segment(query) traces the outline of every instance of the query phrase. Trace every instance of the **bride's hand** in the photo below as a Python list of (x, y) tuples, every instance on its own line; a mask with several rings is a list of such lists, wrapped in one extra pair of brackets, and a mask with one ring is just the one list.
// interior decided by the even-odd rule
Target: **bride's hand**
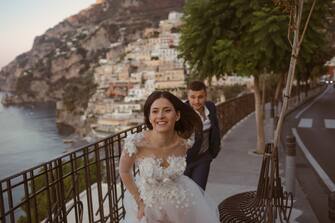
[(144, 216), (145, 215), (144, 212), (144, 208), (145, 208), (143, 200), (140, 200), (139, 204), (138, 205), (138, 211), (137, 216), (138, 220), (141, 220)]

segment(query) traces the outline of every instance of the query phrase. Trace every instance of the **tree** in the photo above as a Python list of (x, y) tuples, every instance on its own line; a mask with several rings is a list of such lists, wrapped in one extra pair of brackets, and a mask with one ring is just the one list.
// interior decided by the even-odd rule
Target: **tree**
[[(290, 20), (288, 33), (289, 39), (292, 49), (289, 68), (288, 72), (288, 76), (285, 88), (283, 105), (280, 114), (274, 137), (274, 147), (276, 151), (279, 144), (280, 135), (282, 126), (288, 103), (288, 99), (290, 96), (298, 58), (302, 44), (304, 40), (308, 41), (308, 38), (304, 38), (306, 33), (313, 33), (313, 30), (316, 36), (318, 32), (322, 33), (322, 27), (324, 23), (315, 16), (312, 16), (315, 8), (322, 12), (326, 13), (323, 16), (327, 15), (327, 8), (329, 7), (330, 0), (322, 0), (318, 2), (320, 4), (316, 4), (316, 0), (307, 1), (306, 5), (304, 0), (274, 0), (275, 5), (283, 9), (283, 11), (288, 13), (290, 17)], [(313, 47), (310, 46), (321, 44), (312, 40), (310, 45), (305, 44), (305, 48), (308, 53), (308, 48), (312, 52)], [(316, 18), (313, 21), (315, 26), (311, 29), (306, 32), (307, 28), (312, 17)], [(313, 48), (318, 50), (316, 46)], [(292, 34), (292, 40), (290, 37)], [(303, 7), (307, 5), (308, 7)], [(319, 26), (316, 25), (319, 23)]]
[(94, 82), (94, 75), (90, 72), (86, 72), (82, 77), (78, 78), (74, 78), (67, 82), (64, 87), (63, 101), (65, 106), (66, 106), (67, 110), (71, 111), (75, 111), (77, 109), (79, 110), (87, 107), (89, 99), (93, 95), (95, 91), (97, 86)]
[[(309, 25), (304, 38), (301, 45), (301, 52), (299, 62), (297, 65), (297, 73), (296, 75), (297, 79), (305, 82), (309, 79), (314, 80), (321, 75), (324, 74), (325, 67), (324, 66), (324, 62), (331, 58), (331, 48), (327, 38), (328, 27), (330, 24), (326, 23), (325, 19), (325, 15), (330, 15), (330, 5), (331, 1), (325, 1), (319, 0), (321, 4), (316, 4), (314, 8), (313, 13), (310, 20)], [(303, 9), (304, 11), (303, 21), (306, 21), (307, 10), (309, 10), (313, 1), (307, 1)]]
[(180, 51), (183, 58), (190, 64), (191, 70), (191, 75), (196, 78), (206, 78), (214, 76), (220, 76), (226, 73), (235, 73), (239, 75), (252, 75), (254, 79), (257, 137), (257, 146), (256, 150), (259, 154), (264, 152), (265, 143), (262, 105), (260, 80), (263, 75), (271, 72), (276, 73), (283, 71), (288, 62), (289, 46), (286, 40), (286, 33), (288, 20), (288, 16), (269, 3), (256, 1), (247, 2), (240, 0), (226, 1), (214, 0), (208, 1), (200, 0), (191, 1), (186, 5), (184, 18), (185, 22), (181, 29), (181, 42)]
[[(256, 117), (257, 135), (257, 144), (256, 153), (263, 153), (265, 144), (263, 117), (264, 117), (262, 106), (263, 102), (261, 96), (262, 88), (260, 79), (264, 79), (263, 76), (270, 73), (277, 75), (279, 80), (286, 76), (290, 60), (291, 48), (289, 41), (287, 39), (287, 31), (289, 27), (289, 15), (278, 6), (268, 1), (259, 1), (253, 0), (249, 1), (237, 0), (228, 1), (214, 0), (193, 0), (186, 3), (184, 14), (184, 23), (181, 29), (180, 55), (189, 64), (191, 77), (202, 79), (234, 73), (238, 75), (252, 75), (254, 78), (254, 84)], [(319, 43), (312, 42), (317, 46)], [(316, 28), (320, 27), (316, 23)], [(307, 51), (311, 54), (313, 51)]]

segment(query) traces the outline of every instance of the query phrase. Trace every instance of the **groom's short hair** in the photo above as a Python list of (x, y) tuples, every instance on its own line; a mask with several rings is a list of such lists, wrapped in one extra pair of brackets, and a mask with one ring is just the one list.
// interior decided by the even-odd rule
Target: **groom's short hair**
[(206, 93), (207, 89), (207, 88), (205, 84), (201, 81), (195, 80), (197, 81), (194, 81), (190, 82), (188, 86), (188, 90), (197, 91), (204, 90)]

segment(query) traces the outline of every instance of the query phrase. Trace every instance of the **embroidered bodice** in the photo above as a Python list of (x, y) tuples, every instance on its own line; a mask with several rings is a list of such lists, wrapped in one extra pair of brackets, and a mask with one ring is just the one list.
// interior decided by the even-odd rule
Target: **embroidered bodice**
[[(171, 155), (166, 158), (167, 167), (162, 167), (163, 159), (153, 156), (141, 157), (136, 160), (136, 164), (139, 170), (139, 176), (137, 176), (136, 181), (141, 197), (146, 205), (150, 207), (157, 206), (157, 204), (160, 209), (163, 203), (172, 203), (179, 208), (187, 207), (192, 203), (191, 200), (192, 194), (187, 191), (187, 188), (184, 188), (183, 185), (178, 184), (178, 177), (185, 177), (183, 174), (186, 167), (186, 156), (177, 155)], [(139, 133), (127, 137), (124, 150), (131, 156), (138, 152), (137, 145), (143, 141), (143, 133)], [(185, 140), (185, 145), (188, 149), (193, 143), (193, 139)]]
[(179, 176), (182, 175), (185, 170), (186, 166), (186, 161), (184, 156), (170, 156), (167, 160), (169, 166), (165, 167), (162, 167), (162, 164), (163, 160), (159, 158), (151, 157), (147, 157), (138, 159), (137, 163), (140, 173), (141, 177), (146, 179), (146, 182), (151, 183), (158, 183), (162, 182), (164, 183), (174, 179)]

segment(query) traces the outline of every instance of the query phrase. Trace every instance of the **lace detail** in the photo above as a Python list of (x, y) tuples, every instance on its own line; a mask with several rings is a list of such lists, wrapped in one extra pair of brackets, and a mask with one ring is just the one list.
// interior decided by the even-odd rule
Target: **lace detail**
[(193, 133), (190, 138), (186, 139), (185, 141), (185, 145), (187, 149), (188, 149), (192, 147), (195, 141), (195, 134)]
[[(186, 157), (184, 156), (171, 155), (167, 159), (168, 167), (163, 167), (164, 160), (153, 156), (149, 156), (137, 159), (136, 163), (139, 169), (140, 174), (136, 179), (136, 183), (139, 189), (140, 195), (147, 207), (154, 207), (158, 206), (160, 209), (165, 204), (172, 204), (177, 208), (186, 208), (193, 204), (192, 200), (193, 194), (187, 190), (187, 188), (180, 184), (176, 183), (178, 177), (182, 177), (186, 167)], [(125, 139), (124, 150), (131, 156), (139, 151), (138, 150), (137, 146), (144, 143), (144, 132), (141, 132), (130, 135)], [(181, 142), (187, 149), (193, 145), (194, 141), (194, 136), (187, 139), (182, 139)]]
[(145, 217), (138, 221), (137, 214), (138, 207), (134, 198), (127, 190), (123, 201), (126, 212), (124, 221), (128, 223), (165, 222), (169, 219), (169, 222), (184, 223), (184, 222), (201, 223), (207, 222), (210, 223), (220, 223), (216, 203), (211, 201), (203, 190), (193, 181), (184, 174), (186, 166), (186, 149), (190, 148), (194, 142), (194, 137), (187, 139), (180, 139), (174, 144), (175, 148), (169, 147), (171, 152), (177, 151), (164, 159), (161, 159), (162, 151), (158, 151), (146, 136), (145, 132), (130, 135), (126, 138), (123, 150), (131, 156), (137, 153), (134, 165), (138, 167), (139, 173), (134, 179), (141, 197), (145, 204)]
[(150, 157), (142, 158), (138, 160), (138, 165), (140, 172), (140, 176), (136, 182), (140, 192), (141, 197), (146, 205), (146, 206), (151, 207), (157, 206), (161, 209), (163, 204), (169, 203), (175, 205), (176, 208), (186, 208), (193, 204), (192, 200), (193, 194), (186, 189), (183, 185), (176, 183), (176, 179), (183, 176), (184, 171), (186, 167), (186, 161), (184, 156), (170, 156), (167, 160), (169, 166), (165, 168), (161, 166), (164, 160), (158, 158)]
[(127, 138), (125, 140), (124, 149), (128, 154), (130, 156), (137, 153), (137, 147), (136, 145), (143, 139), (144, 135), (143, 131), (138, 133), (132, 134), (127, 136)]

